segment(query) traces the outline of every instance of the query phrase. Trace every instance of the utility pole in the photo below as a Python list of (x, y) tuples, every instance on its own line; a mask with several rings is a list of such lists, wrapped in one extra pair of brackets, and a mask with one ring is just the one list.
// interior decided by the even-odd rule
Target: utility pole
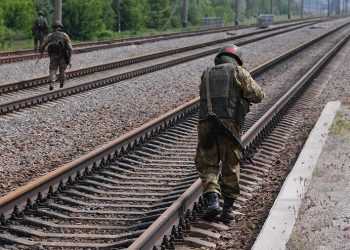
[(122, 32), (121, 31), (121, 0), (116, 0), (117, 9), (118, 21), (117, 19), (118, 23), (118, 33)]
[(303, 18), (304, 14), (304, 0), (301, 0), (301, 5), (300, 9), (301, 7), (300, 13), (300, 17)]
[(273, 14), (273, 0), (270, 0), (270, 14)]
[(291, 0), (288, 0), (288, 19), (291, 19), (291, 14), (290, 10), (291, 4)]
[(345, 11), (344, 9), (344, 14), (347, 15), (348, 13), (348, 0), (345, 0), (344, 6), (345, 5), (344, 7)]
[(55, 10), (54, 19), (54, 23), (57, 22), (62, 23), (62, 0), (55, 0)]
[(183, 28), (186, 28), (188, 24), (188, 0), (182, 0), (182, 24)]
[(339, 16), (340, 14), (340, 0), (337, 0), (336, 3), (336, 15)]
[(330, 0), (328, 0), (327, 3), (327, 16), (330, 16)]
[(348, 9), (348, 0), (343, 0), (343, 15), (347, 15)]
[(239, 8), (240, 8), (239, 4), (239, 0), (235, 0), (235, 25), (239, 25)]

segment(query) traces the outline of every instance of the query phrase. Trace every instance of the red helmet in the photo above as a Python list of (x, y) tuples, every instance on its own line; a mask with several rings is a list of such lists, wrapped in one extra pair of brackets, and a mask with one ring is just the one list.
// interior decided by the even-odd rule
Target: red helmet
[(219, 59), (222, 55), (226, 55), (231, 57), (235, 59), (239, 65), (243, 65), (243, 62), (241, 58), (241, 50), (238, 46), (234, 45), (227, 45), (229, 46), (225, 46), (219, 50), (219, 51), (215, 58), (215, 62), (219, 61)]

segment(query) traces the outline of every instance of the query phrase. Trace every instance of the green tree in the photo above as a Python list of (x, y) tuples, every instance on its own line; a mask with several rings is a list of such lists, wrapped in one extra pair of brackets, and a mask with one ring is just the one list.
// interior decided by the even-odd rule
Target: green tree
[(47, 18), (49, 25), (51, 25), (53, 13), (54, 12), (53, 5), (53, 0), (32, 0), (34, 1), (34, 5), (36, 13), (37, 13), (40, 11), (42, 11), (45, 17)]
[(34, 18), (34, 6), (32, 0), (0, 0), (0, 7), (3, 11), (3, 21), (5, 26), (9, 29), (16, 31), (20, 31), (30, 35), (31, 28)]
[(164, 24), (168, 23), (168, 19), (170, 18), (171, 12), (171, 5), (169, 0), (148, 0), (149, 12), (148, 21), (147, 23), (149, 28), (155, 29), (159, 29), (164, 27)]
[(82, 39), (89, 39), (96, 38), (98, 33), (105, 30), (105, 26), (103, 22), (103, 0), (64, 0), (63, 3), (63, 21), (66, 31), (75, 38)]
[(104, 2), (103, 0), (102, 11), (102, 17), (104, 25), (107, 30), (115, 30), (116, 26), (115, 27), (116, 13), (112, 8), (113, 2), (113, 0), (105, 0)]
[(5, 35), (5, 31), (4, 18), (3, 11), (0, 7), (0, 47), (3, 47), (4, 45)]
[(116, 31), (118, 28), (118, 15), (120, 12), (121, 30), (129, 30), (136, 31), (141, 30), (145, 28), (145, 22), (147, 19), (147, 15), (148, 9), (147, 0), (120, 0), (120, 10), (118, 10), (118, 0), (114, 0), (112, 5), (114, 10), (116, 14), (115, 29)]

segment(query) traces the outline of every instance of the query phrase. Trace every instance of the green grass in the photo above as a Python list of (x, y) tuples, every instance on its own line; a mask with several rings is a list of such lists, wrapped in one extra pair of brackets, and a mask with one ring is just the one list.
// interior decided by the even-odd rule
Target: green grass
[(350, 121), (345, 118), (342, 114), (338, 113), (336, 116), (336, 118), (332, 125), (331, 129), (330, 130), (331, 133), (337, 135), (349, 135), (350, 133)]
[(12, 51), (24, 49), (32, 49), (33, 47), (33, 40), (31, 39), (26, 39), (24, 40), (20, 40), (8, 41), (0, 42), (0, 51)]

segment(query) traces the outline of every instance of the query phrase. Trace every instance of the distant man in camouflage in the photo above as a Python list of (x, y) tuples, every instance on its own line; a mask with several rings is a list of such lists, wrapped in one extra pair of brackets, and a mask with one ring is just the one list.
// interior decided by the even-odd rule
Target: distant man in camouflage
[(34, 22), (32, 28), (32, 32), (34, 40), (34, 50), (37, 51), (42, 45), (46, 35), (48, 34), (48, 24), (47, 20), (44, 16), (43, 12), (41, 11), (38, 12), (38, 17)]
[(71, 41), (69, 37), (66, 33), (62, 31), (63, 27), (62, 23), (56, 22), (53, 26), (54, 31), (47, 37), (40, 50), (42, 54), (47, 46), (50, 59), (50, 64), (49, 68), (50, 72), (50, 85), (49, 89), (53, 91), (53, 85), (56, 80), (56, 75), (58, 69), (59, 73), (58, 79), (60, 83), (60, 88), (64, 87), (65, 75), (65, 71), (68, 65), (71, 66), (72, 45)]
[[(239, 185), (239, 173), (240, 169), (239, 162), (241, 157), (240, 130), (246, 115), (249, 111), (250, 103), (259, 103), (264, 97), (264, 93), (262, 90), (252, 78), (249, 72), (242, 67), (243, 63), (240, 54), (240, 50), (237, 46), (233, 45), (224, 47), (217, 55), (215, 59), (215, 66), (207, 69), (203, 74), (200, 89), (200, 109), (198, 129), (198, 144), (196, 156), (196, 166), (203, 184), (204, 196), (207, 206), (204, 219), (213, 219), (221, 214), (220, 218), (224, 223), (229, 223), (234, 219), (233, 212), (233, 204), (240, 192)], [(223, 209), (219, 203), (219, 197), (221, 194), (224, 200)]]

